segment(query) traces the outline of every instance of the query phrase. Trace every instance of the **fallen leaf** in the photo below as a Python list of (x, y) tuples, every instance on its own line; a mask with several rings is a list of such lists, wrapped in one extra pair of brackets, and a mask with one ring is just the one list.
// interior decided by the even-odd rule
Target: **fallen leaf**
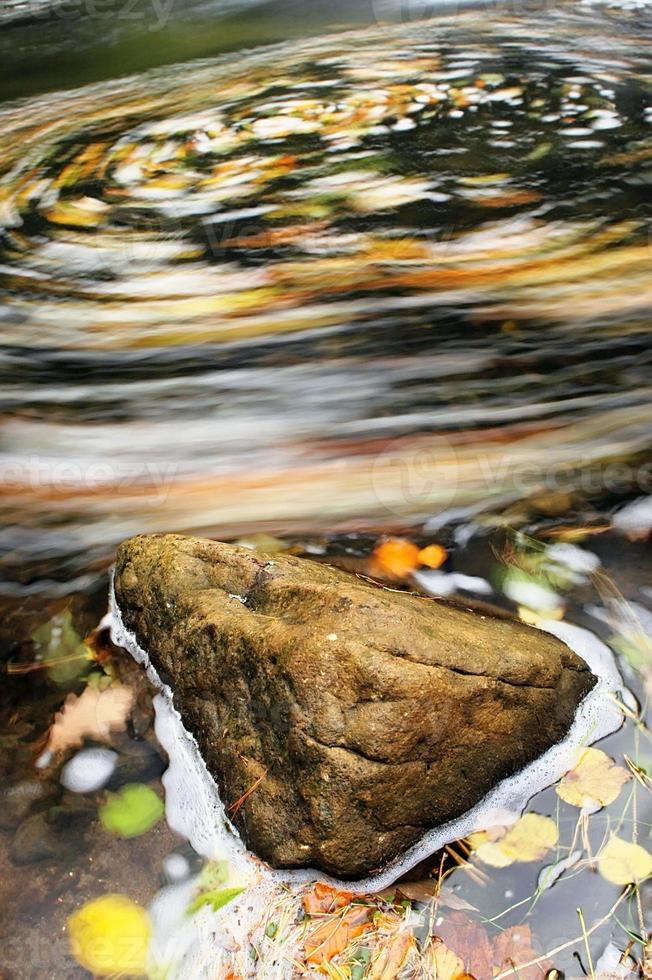
[(309, 892), (303, 896), (302, 901), (304, 909), (308, 914), (331, 913), (350, 904), (354, 894), (348, 892), (340, 891), (325, 884), (320, 882), (316, 882)]
[(579, 808), (595, 805), (604, 806), (616, 800), (623, 786), (631, 777), (630, 773), (615, 764), (611, 758), (599, 749), (587, 748), (582, 752), (576, 765), (563, 778), (556, 788), (556, 793), (566, 802)]
[(619, 949), (611, 942), (609, 942), (595, 964), (595, 974), (596, 980), (626, 980), (636, 972), (636, 965), (630, 957), (624, 952)]
[(151, 932), (150, 920), (146, 910), (126, 896), (118, 894), (110, 894), (85, 904), (68, 919), (67, 927), (73, 956), (81, 966), (97, 976), (141, 976), (146, 973), (148, 948)]
[(469, 844), (478, 858), (485, 863), (494, 867), (505, 867), (515, 862), (525, 862), (541, 860), (550, 848), (554, 847), (558, 840), (558, 828), (551, 818), (529, 812), (523, 816), (512, 826), (499, 835), (494, 830), (491, 836), (486, 832), (474, 833), (468, 837)]
[(465, 974), (464, 964), (461, 958), (446, 946), (440, 938), (435, 937), (428, 944), (423, 953), (424, 967), (424, 974), (433, 980), (456, 980)]
[(475, 907), (454, 893), (450, 887), (443, 885), (437, 879), (429, 878), (421, 881), (411, 882), (400, 882), (396, 887), (397, 892), (402, 896), (414, 902), (428, 903), (436, 899), (439, 905), (456, 910), (476, 911)]
[(447, 551), (442, 545), (436, 544), (431, 544), (422, 549), (418, 553), (418, 560), (419, 564), (435, 569), (440, 567), (446, 561), (447, 555)]
[(493, 949), (485, 928), (479, 923), (471, 920), (462, 912), (455, 911), (450, 913), (437, 927), (438, 936), (445, 944), (453, 952), (463, 961), (464, 973), (470, 974), (478, 980), (488, 980), (492, 977), (493, 957)]
[(124, 730), (133, 702), (133, 690), (123, 684), (115, 684), (103, 690), (88, 685), (80, 696), (73, 694), (68, 695), (61, 711), (56, 714), (50, 733), (47, 750), (53, 753), (80, 746), (85, 738), (91, 738), (97, 741), (108, 742), (112, 732)]
[(406, 539), (390, 538), (380, 543), (375, 549), (372, 555), (372, 563), (377, 566), (381, 573), (387, 575), (398, 578), (404, 578), (417, 568), (419, 561), (419, 547)]
[(387, 944), (382, 947), (379, 953), (372, 962), (368, 980), (394, 980), (406, 959), (411, 947), (414, 942), (414, 937), (411, 931), (404, 930), (393, 935)]
[(241, 887), (229, 887), (203, 892), (188, 905), (187, 912), (190, 916), (204, 906), (209, 905), (214, 912), (219, 910), (234, 899), (245, 890)]
[(607, 880), (615, 884), (622, 885), (639, 882), (652, 875), (652, 855), (641, 846), (613, 835), (602, 849), (598, 855), (597, 863), (600, 874)]
[(565, 871), (576, 865), (582, 857), (582, 853), (579, 849), (571, 852), (568, 856), (553, 864), (544, 866), (539, 873), (537, 881), (537, 890), (543, 891), (553, 886)]
[(160, 798), (150, 787), (143, 784), (127, 784), (115, 793), (109, 793), (106, 802), (100, 807), (99, 814), (101, 821), (107, 830), (123, 837), (130, 838), (142, 835), (154, 826), (164, 813), (164, 805)]
[(62, 686), (71, 684), (90, 668), (93, 657), (92, 651), (79, 635), (75, 629), (70, 611), (66, 609), (62, 614), (56, 615), (48, 622), (41, 625), (31, 636), (38, 658), (46, 668), (50, 678)]
[(523, 968), (520, 964), (527, 963), (534, 959), (538, 956), (538, 950), (534, 949), (530, 927), (526, 925), (519, 925), (507, 929), (498, 935), (494, 941), (494, 964), (495, 972), (501, 972), (512, 969), (519, 980), (541, 980), (553, 965), (551, 961), (544, 960), (535, 965)]
[(329, 960), (339, 953), (355, 938), (360, 935), (372, 925), (370, 921), (372, 909), (366, 906), (355, 905), (350, 906), (341, 913), (329, 916), (322, 921), (312, 930), (308, 934), (305, 941), (306, 960), (310, 963), (318, 963)]

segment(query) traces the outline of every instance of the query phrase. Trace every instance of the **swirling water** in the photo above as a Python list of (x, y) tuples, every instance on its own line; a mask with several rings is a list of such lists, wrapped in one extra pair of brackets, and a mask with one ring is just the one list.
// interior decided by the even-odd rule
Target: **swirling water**
[[(449, 507), (483, 506), (540, 492), (563, 472), (570, 491), (582, 486), (576, 473), (588, 471), (600, 492), (606, 463), (649, 459), (650, 79), (649, 37), (631, 20), (557, 12), (542, 18), (482, 18), (472, 12), (417, 25), (394, 25), (179, 66), (11, 105), (0, 111), (0, 251), (2, 346), (2, 566), (5, 589), (40, 588), (43, 577), (70, 581), (108, 560), (116, 541), (135, 530), (173, 528), (231, 535), (259, 526), (305, 531), (423, 520)], [(636, 466), (618, 489), (641, 492)]]

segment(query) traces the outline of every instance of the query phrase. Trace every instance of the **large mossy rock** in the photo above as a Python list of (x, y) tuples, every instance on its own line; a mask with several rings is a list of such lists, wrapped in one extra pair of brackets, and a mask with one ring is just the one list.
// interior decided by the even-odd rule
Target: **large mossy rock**
[(194, 735), (228, 807), (259, 782), (233, 819), (249, 847), (275, 867), (313, 866), (344, 878), (359, 877), (383, 865), (432, 828), (467, 811), (502, 779), (520, 769), (566, 735), (578, 704), (596, 681), (584, 662), (553, 636), (511, 620), (484, 615), (441, 601), (386, 590), (326, 566), (294, 557), (270, 557), (228, 544), (173, 535), (148, 535), (130, 539), (119, 547), (115, 578), (116, 599), (125, 622), (171, 689), (186, 726)]

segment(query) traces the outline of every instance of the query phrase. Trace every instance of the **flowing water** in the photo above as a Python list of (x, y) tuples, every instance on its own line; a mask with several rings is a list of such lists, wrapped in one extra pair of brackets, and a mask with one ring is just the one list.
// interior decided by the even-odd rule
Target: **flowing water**
[(649, 57), (645, 35), (617, 22), (549, 14), (544, 20), (486, 19), (469, 14), (425, 25), (376, 29), (176, 67), (13, 105), (0, 111), (0, 187), (3, 391), (1, 571), (7, 590), (75, 577), (109, 558), (119, 538), (144, 529), (206, 530), (224, 536), (257, 526), (305, 530), (425, 519), (450, 506), (484, 505), (548, 489), (612, 491), (605, 464), (624, 461), (638, 464), (615, 480), (619, 491), (645, 491), (649, 450), (650, 152)]
[[(153, 690), (128, 655), (95, 628), (107, 608), (107, 573), (116, 543), (133, 532), (168, 529), (250, 539), (366, 572), (378, 534), (393, 532), (446, 546), (444, 570), (415, 572), (404, 585), (501, 606), (556, 630), (580, 626), (609, 644), (624, 671), (623, 727), (600, 744), (631, 776), (621, 796), (590, 817), (546, 789), (529, 807), (554, 818), (560, 838), (537, 858), (496, 869), (453, 849), (445, 858), (454, 897), (440, 907), (378, 899), (384, 939), (409, 930), (416, 938), (401, 976), (429, 976), (423, 937), (475, 930), (466, 970), (481, 979), (564, 946), (528, 970), (590, 973), (609, 941), (644, 962), (646, 885), (623, 891), (594, 861), (612, 832), (650, 850), (649, 733), (643, 716), (651, 685), (649, 532), (652, 490), (650, 392), (652, 84), (649, 13), (591, 7), (515, 13), (467, 11), (408, 23), (380, 2), (374, 12), (389, 23), (171, 65), (58, 93), (45, 70), (23, 89), (42, 93), (0, 104), (0, 362), (2, 413), (0, 444), (0, 658), (5, 662), (0, 869), (8, 930), (0, 960), (0, 976), (33, 978), (90, 976), (71, 958), (64, 924), (74, 910), (106, 891), (124, 893), (144, 906), (165, 883), (151, 911), (154, 930), (148, 976), (291, 976), (305, 928), (297, 884), (284, 898), (264, 883), (262, 905), (245, 896), (217, 913), (207, 900), (189, 921), (185, 912), (227, 854), (197, 847), (197, 832), (174, 812), (182, 739), (153, 718)], [(149, 48), (122, 37), (114, 74), (236, 46), (265, 32), (252, 11), (236, 11), (231, 42), (218, 45), (195, 25), (189, 52), (177, 21)], [(66, 696), (92, 698), (117, 688), (130, 690), (129, 710), (112, 732), (98, 726), (99, 708), (54, 751), (49, 726)], [(167, 816), (132, 837), (102, 814), (108, 796), (136, 783), (161, 794), (168, 753)], [(107, 780), (76, 785), (64, 767), (90, 743), (110, 754), (93, 757)], [(69, 60), (68, 84), (111, 75), (107, 55), (94, 64)], [(232, 860), (219, 885), (252, 885)], [(536, 885), (544, 864), (561, 876), (553, 889)], [(354, 959), (331, 975), (362, 977)], [(201, 786), (183, 790), (200, 809)], [(42, 29), (26, 63), (47, 43)], [(485, 813), (475, 827), (502, 821)], [(616, 725), (597, 726), (586, 742)]]

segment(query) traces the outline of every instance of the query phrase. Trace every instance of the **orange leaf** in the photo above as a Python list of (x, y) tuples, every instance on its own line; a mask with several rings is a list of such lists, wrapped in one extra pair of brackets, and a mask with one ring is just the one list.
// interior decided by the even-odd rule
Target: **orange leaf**
[(340, 891), (325, 884), (320, 882), (316, 882), (310, 892), (304, 895), (302, 901), (304, 909), (308, 914), (331, 913), (350, 904), (353, 897), (352, 893)]
[(391, 538), (380, 543), (375, 549), (372, 556), (373, 561), (379, 568), (381, 573), (390, 575), (397, 578), (405, 578), (419, 565), (419, 548), (412, 542), (405, 539)]
[(445, 561), (447, 557), (447, 551), (442, 545), (436, 544), (431, 544), (420, 550), (418, 554), (419, 563), (433, 569), (440, 567)]
[(369, 907), (363, 906), (350, 906), (343, 912), (336, 915), (330, 915), (308, 934), (305, 941), (305, 949), (307, 962), (318, 963), (329, 960), (344, 950), (351, 940), (360, 935), (371, 926), (370, 919), (373, 910)]
[(414, 941), (413, 934), (407, 930), (393, 935), (374, 960), (369, 974), (370, 980), (394, 980), (402, 966)]

